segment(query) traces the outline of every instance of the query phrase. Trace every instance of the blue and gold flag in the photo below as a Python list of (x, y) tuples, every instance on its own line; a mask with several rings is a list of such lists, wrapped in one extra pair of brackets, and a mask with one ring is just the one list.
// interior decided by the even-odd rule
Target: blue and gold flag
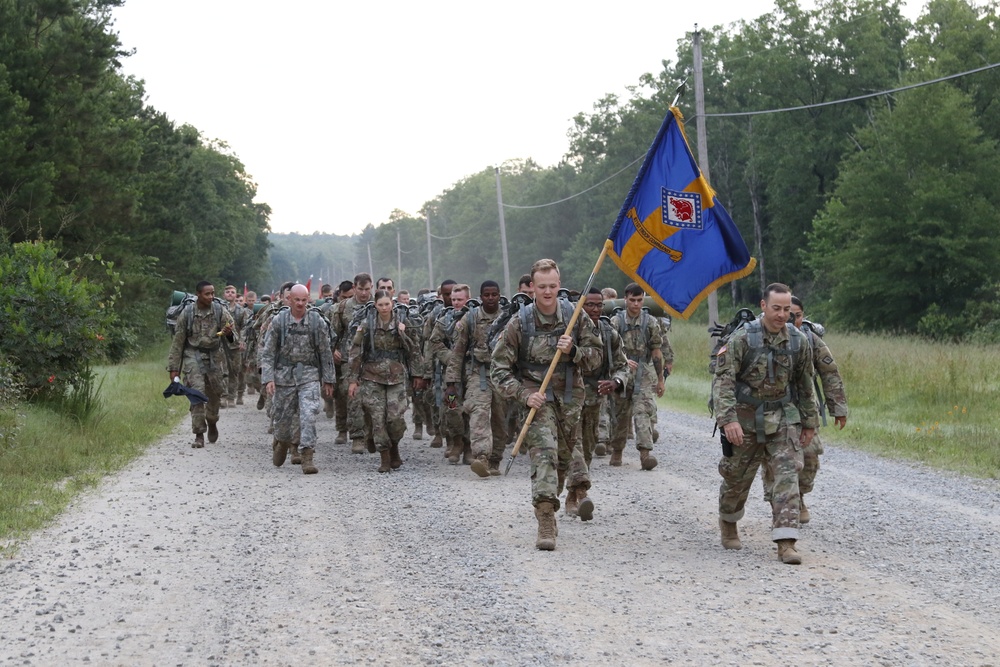
[(680, 111), (672, 107), (647, 155), (618, 216), (607, 242), (608, 253), (622, 271), (631, 277), (667, 311), (684, 319), (688, 318), (707, 295), (722, 285), (750, 274), (757, 266), (733, 221), (701, 173), (686, 141)]

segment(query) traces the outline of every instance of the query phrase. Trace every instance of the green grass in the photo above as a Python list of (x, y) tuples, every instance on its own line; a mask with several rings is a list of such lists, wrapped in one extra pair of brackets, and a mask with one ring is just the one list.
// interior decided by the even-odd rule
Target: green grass
[(44, 525), (61, 512), (79, 491), (97, 484), (106, 474), (120, 469), (143, 452), (148, 445), (167, 434), (188, 411), (188, 402), (182, 398), (163, 399), (162, 392), (168, 381), (164, 368), (167, 347), (163, 344), (155, 347), (138, 359), (123, 365), (96, 368), (97, 382), (103, 379), (98, 408), (85, 423), (45, 406), (20, 406), (20, 427), (14, 441), (0, 450), (0, 553), (9, 552), (17, 539)]
[[(824, 441), (852, 447), (881, 455), (916, 460), (938, 468), (957, 471), (983, 478), (1000, 478), (1000, 380), (1000, 346), (934, 343), (914, 338), (827, 333), (826, 339), (838, 363), (846, 385), (851, 413), (844, 431), (834, 430), (832, 421), (822, 430)], [(707, 414), (706, 404), (711, 381), (707, 371), (709, 348), (706, 324), (675, 320), (670, 337), (676, 359), (662, 405), (697, 414)]]

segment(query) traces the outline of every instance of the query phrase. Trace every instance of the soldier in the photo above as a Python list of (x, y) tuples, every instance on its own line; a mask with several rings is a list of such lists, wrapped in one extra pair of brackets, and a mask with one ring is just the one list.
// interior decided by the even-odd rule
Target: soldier
[(664, 391), (664, 365), (662, 351), (663, 339), (658, 321), (642, 308), (645, 296), (643, 289), (634, 282), (625, 288), (626, 308), (613, 317), (612, 321), (622, 339), (629, 365), (634, 373), (633, 381), (620, 400), (615, 401), (615, 428), (611, 438), (612, 454), (609, 465), (620, 466), (630, 423), (634, 416), (637, 424), (636, 438), (642, 470), (652, 470), (658, 463), (651, 453), (653, 445), (652, 430), (652, 419), (656, 412), (656, 397), (662, 396)]
[(778, 544), (778, 557), (783, 563), (800, 564), (802, 559), (795, 546), (799, 530), (799, 494), (798, 473), (803, 467), (802, 447), (808, 447), (818, 424), (817, 408), (811, 373), (813, 368), (812, 351), (804, 334), (788, 322), (792, 297), (787, 286), (774, 282), (765, 289), (761, 303), (763, 314), (735, 331), (717, 352), (713, 398), (717, 424), (723, 431), (723, 456), (719, 465), (722, 482), (720, 488), (719, 509), (722, 544), (726, 549), (741, 549), (736, 522), (743, 517), (745, 503), (758, 468), (762, 464), (770, 468), (774, 482), (772, 488), (772, 540)]
[[(601, 344), (591, 319), (581, 317), (572, 331), (566, 329), (572, 314), (572, 306), (558, 299), (560, 280), (558, 265), (552, 259), (542, 259), (533, 264), (531, 276), (535, 302), (521, 308), (508, 323), (493, 352), (490, 377), (501, 394), (537, 411), (529, 427), (525, 441), (529, 448), (531, 463), (532, 499), (538, 524), (536, 549), (555, 550), (556, 525), (554, 512), (559, 507), (557, 461), (559, 439), (575, 444), (585, 392), (581, 372), (593, 371), (600, 365)], [(557, 348), (561, 355), (546, 392), (542, 394), (539, 389)], [(580, 498), (578, 490), (573, 496)]]
[(377, 290), (374, 296), (374, 306), (368, 306), (354, 336), (349, 357), (348, 390), (350, 398), (355, 399), (363, 406), (366, 429), (370, 431), (380, 458), (379, 474), (401, 467), (403, 462), (399, 450), (399, 442), (406, 430), (404, 417), (407, 406), (405, 383), (407, 376), (412, 376), (421, 390), (423, 381), (419, 349), (407, 333), (405, 324), (394, 311), (391, 295), (385, 290)]
[[(261, 369), (261, 355), (265, 336), (272, 319), (284, 304), (286, 297), (293, 284), (292, 280), (282, 284), (279, 290), (280, 298), (272, 303), (268, 297), (266, 306), (260, 310), (255, 317), (250, 334), (247, 341), (247, 356), (253, 359), (252, 373), (260, 375)], [(258, 410), (266, 409), (271, 398), (266, 391), (261, 391), (256, 404)]]
[(533, 299), (534, 297), (534, 290), (532, 286), (532, 279), (531, 274), (525, 274), (520, 277), (519, 282), (518, 291), (527, 295)]
[(314, 474), (318, 471), (312, 459), (317, 441), (315, 419), (322, 406), (320, 383), (323, 395), (332, 395), (335, 377), (329, 324), (315, 308), (309, 308), (310, 294), (304, 285), (296, 284), (289, 291), (290, 308), (282, 310), (273, 317), (265, 335), (261, 353), (261, 379), (267, 394), (272, 397), (272, 417), (274, 432), (272, 463), (279, 467), (284, 463), (288, 450), (292, 450), (294, 464), (299, 457), (303, 474)]
[(255, 367), (255, 351), (251, 354), (249, 339), (250, 339), (255, 315), (254, 307), (257, 302), (257, 294), (253, 291), (248, 291), (245, 297), (245, 307), (247, 311), (247, 321), (241, 333), (243, 371), (245, 388), (248, 395), (252, 395), (260, 390), (260, 379)]
[(376, 282), (375, 289), (385, 291), (390, 295), (391, 300), (395, 295), (394, 281), (390, 278), (386, 277), (381, 277)]
[(400, 305), (410, 305), (410, 294), (408, 290), (400, 290), (397, 295), (396, 302)]
[(424, 346), (424, 353), (429, 365), (433, 362), (433, 374), (435, 388), (439, 387), (443, 397), (439, 412), (438, 431), (445, 439), (448, 445), (445, 455), (450, 463), (457, 464), (464, 454), (467, 463), (471, 463), (471, 447), (466, 438), (465, 416), (461, 393), (454, 384), (445, 390), (445, 373), (453, 356), (452, 352), (454, 331), (457, 323), (465, 314), (463, 310), (470, 297), (470, 287), (464, 284), (447, 285), (451, 308), (446, 308), (437, 317), (430, 335)]
[(632, 378), (632, 373), (625, 355), (622, 339), (607, 317), (602, 317), (603, 299), (601, 291), (592, 287), (585, 299), (583, 307), (585, 312), (596, 326), (603, 345), (602, 365), (592, 373), (583, 373), (586, 390), (586, 398), (582, 413), (581, 437), (584, 459), (589, 469), (594, 452), (598, 446), (598, 428), (602, 413), (606, 412), (607, 395), (622, 394)]
[[(506, 443), (506, 400), (495, 391), (489, 379), (491, 352), (487, 336), (490, 327), (500, 314), (500, 289), (497, 281), (487, 280), (480, 285), (480, 306), (473, 308), (455, 324), (451, 357), (445, 373), (448, 395), (462, 396), (463, 410), (467, 416), (472, 457), (471, 470), (480, 477), (500, 476), (499, 466)], [(458, 286), (452, 293), (453, 302)]]
[(443, 403), (443, 373), (444, 369), (427, 348), (437, 320), (447, 309), (452, 307), (451, 295), (456, 281), (447, 279), (441, 282), (438, 292), (438, 298), (442, 301), (425, 314), (421, 337), (423, 341), (423, 352), (426, 385), (427, 389), (424, 393), (425, 415), (429, 413), (431, 420), (428, 424), (428, 433), (434, 427), (434, 437), (430, 445), (433, 449), (442, 447), (441, 410)]
[(224, 298), (227, 303), (226, 307), (234, 322), (234, 339), (231, 343), (228, 339), (222, 343), (225, 353), (228, 371), (228, 407), (235, 407), (235, 405), (243, 405), (244, 367), (242, 356), (245, 346), (241, 334), (249, 319), (247, 310), (237, 303), (237, 291), (235, 286), (227, 285), (224, 291)]
[(366, 433), (363, 409), (359, 399), (352, 399), (348, 394), (348, 369), (343, 366), (348, 360), (351, 346), (358, 323), (357, 317), (371, 298), (372, 288), (372, 277), (367, 273), (358, 273), (351, 285), (353, 296), (339, 303), (330, 311), (332, 331), (337, 336), (338, 348), (334, 353), (335, 364), (339, 364), (337, 373), (338, 377), (337, 385), (338, 401), (342, 395), (344, 403), (344, 422), (340, 418), (340, 407), (337, 406), (337, 425), (338, 434), (335, 440), (335, 444), (346, 444), (349, 431), (352, 442), (352, 453), (363, 454), (367, 448), (371, 453), (376, 450), (370, 433)]
[(219, 417), (220, 402), (225, 398), (227, 387), (227, 371), (225, 354), (219, 337), (225, 337), (230, 341), (234, 340), (234, 323), (232, 317), (223, 305), (215, 300), (214, 286), (209, 281), (200, 281), (196, 287), (196, 301), (183, 309), (177, 320), (174, 335), (168, 356), (167, 368), (171, 382), (180, 377), (186, 386), (199, 390), (208, 397), (208, 404), (191, 405), (192, 432), (196, 435), (192, 448), (204, 448), (204, 434), (207, 430), (209, 443), (215, 443), (218, 438), (217, 422)]
[[(791, 316), (796, 327), (805, 334), (810, 343), (814, 367), (813, 383), (817, 394), (817, 400), (825, 399), (825, 407), (834, 417), (836, 425), (841, 429), (845, 427), (848, 414), (848, 404), (843, 380), (833, 356), (823, 338), (826, 330), (820, 325), (805, 320), (802, 301), (797, 296), (791, 296)], [(803, 447), (803, 467), (798, 476), (800, 500), (799, 524), (809, 523), (811, 516), (802, 496), (812, 491), (816, 475), (820, 466), (819, 457), (824, 451), (817, 430), (808, 446)], [(771, 488), (773, 484), (769, 468), (762, 467), (762, 477), (766, 501), (771, 502)], [(826, 416), (823, 403), (819, 402), (820, 413), (824, 426)], [(822, 382), (822, 398), (820, 395), (818, 382)]]

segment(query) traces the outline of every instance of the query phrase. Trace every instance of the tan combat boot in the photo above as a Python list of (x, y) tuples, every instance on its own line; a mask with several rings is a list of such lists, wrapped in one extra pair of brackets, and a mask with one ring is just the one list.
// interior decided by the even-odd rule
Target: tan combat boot
[(540, 502), (535, 509), (535, 513), (538, 524), (538, 529), (536, 543), (536, 548), (540, 550), (554, 550), (556, 546), (556, 523), (554, 507), (551, 502)]
[(622, 465), (622, 450), (618, 449), (613, 449), (611, 455), (609, 462), (610, 466), (618, 467)]
[(568, 490), (564, 506), (565, 512), (567, 516), (577, 516), (578, 510), (578, 502), (576, 488)]
[(240, 406), (244, 405), (243, 398), (243, 393), (239, 393), (237, 398), (236, 401), (236, 405), (240, 405)]
[(448, 449), (446, 455), (448, 462), (454, 465), (458, 464), (464, 448), (464, 440), (460, 437), (447, 437)]
[(273, 443), (273, 452), (272, 461), (275, 466), (279, 467), (284, 464), (288, 451), (289, 443), (276, 440)]
[(466, 441), (463, 436), (463, 440), (462, 461), (463, 465), (471, 465), (473, 459), (471, 447), (470, 443)]
[(298, 445), (294, 443), (290, 445), (291, 458), (290, 456), (290, 463), (294, 465), (298, 465), (302, 463), (302, 456), (298, 447)]
[(488, 468), (490, 476), (499, 476), (502, 474), (500, 468), (500, 461), (494, 460), (490, 460)]
[(205, 445), (204, 434), (202, 433), (195, 434), (195, 439), (192, 444), (192, 448), (204, 448)]
[(594, 503), (587, 495), (587, 491), (580, 486), (576, 488), (576, 499), (578, 506), (577, 513), (582, 521), (588, 521), (593, 519)]
[(742, 546), (739, 536), (736, 522), (729, 522), (720, 518), (719, 523), (721, 534), (721, 541), (723, 548), (731, 550), (740, 550)]
[(379, 452), (380, 456), (380, 467), (376, 470), (380, 473), (386, 473), (391, 471), (391, 455), (389, 450), (386, 449)]
[(337, 435), (334, 442), (335, 444), (342, 445), (347, 443), (347, 433), (343, 431), (339, 431)]
[(785, 539), (781, 540), (777, 540), (778, 552), (778, 556), (781, 561), (786, 564), (801, 564), (802, 558), (800, 554), (795, 547), (795, 540), (791, 539)]
[(390, 454), (390, 465), (392, 469), (397, 469), (401, 467), (403, 463), (400, 455), (398, 442), (391, 445), (389, 452)]
[(351, 452), (355, 454), (363, 454), (366, 450), (366, 446), (365, 442), (363, 438), (357, 438), (353, 439)]
[(594, 456), (603, 457), (607, 455), (607, 448), (606, 444), (602, 442), (598, 442), (595, 446), (594, 452)]
[[(443, 445), (441, 432), (436, 432), (432, 441), (431, 440), (430, 448), (441, 448)], [(430, 431), (430, 429), (427, 430)]]
[(314, 448), (303, 448), (301, 451), (301, 467), (303, 474), (315, 474), (318, 472), (318, 468), (313, 463)]
[(800, 497), (800, 503), (799, 520), (800, 524), (805, 524), (810, 521), (811, 517), (810, 513), (804, 502), (804, 498)]
[(422, 440), (423, 436), (423, 428), (422, 424), (416, 424), (414, 427), (413, 440)]
[(658, 463), (656, 458), (652, 455), (651, 450), (643, 449), (639, 450), (640, 455), (641, 469), (648, 471), (654, 469)]
[(489, 463), (485, 454), (480, 454), (471, 464), (471, 470), (477, 475), (484, 478), (490, 476), (490, 470)]

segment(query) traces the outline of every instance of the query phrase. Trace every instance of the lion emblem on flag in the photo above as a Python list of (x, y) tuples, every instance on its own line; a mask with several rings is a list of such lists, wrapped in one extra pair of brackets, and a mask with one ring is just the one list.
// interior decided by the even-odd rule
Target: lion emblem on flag
[(662, 202), (663, 224), (683, 229), (703, 229), (701, 198), (699, 193), (675, 191), (662, 188)]

